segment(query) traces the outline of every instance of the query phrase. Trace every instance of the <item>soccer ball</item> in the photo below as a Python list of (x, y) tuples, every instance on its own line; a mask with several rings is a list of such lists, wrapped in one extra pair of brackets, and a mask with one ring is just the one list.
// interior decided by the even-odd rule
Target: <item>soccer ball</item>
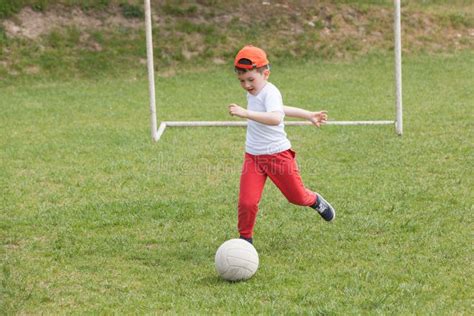
[(215, 256), (215, 266), (218, 273), (223, 279), (230, 281), (246, 280), (252, 277), (257, 270), (259, 263), (258, 253), (252, 244), (242, 239), (232, 239), (223, 243), (218, 249)]

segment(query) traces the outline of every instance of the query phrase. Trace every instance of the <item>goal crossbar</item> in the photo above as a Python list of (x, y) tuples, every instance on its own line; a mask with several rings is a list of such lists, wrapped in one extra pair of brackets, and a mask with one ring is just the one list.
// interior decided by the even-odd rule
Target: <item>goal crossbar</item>
[[(167, 127), (222, 127), (247, 126), (247, 121), (165, 121), (161, 122), (159, 128), (157, 119), (154, 72), (152, 33), (152, 25), (150, 0), (144, 0), (145, 12), (145, 23), (146, 39), (149, 92), (151, 134), (153, 141), (158, 141), (161, 137)], [(398, 135), (402, 135), (403, 131), (402, 114), (402, 90), (401, 67), (401, 39), (400, 0), (394, 0), (394, 22), (393, 26), (394, 32), (394, 42), (395, 102), (396, 113), (395, 120), (354, 121), (327, 121), (326, 125), (341, 125), (345, 126), (356, 125), (395, 125), (395, 131)], [(312, 125), (310, 121), (285, 121), (285, 126), (299, 126)]]
[[(165, 121), (160, 123), (160, 125), (154, 137), (155, 142), (159, 140), (167, 127), (247, 127), (247, 121)], [(393, 125), (397, 122), (388, 120), (368, 121), (330, 121), (325, 122), (326, 125), (342, 125), (346, 126), (365, 125)], [(285, 126), (303, 126), (312, 125), (311, 121), (285, 121)]]

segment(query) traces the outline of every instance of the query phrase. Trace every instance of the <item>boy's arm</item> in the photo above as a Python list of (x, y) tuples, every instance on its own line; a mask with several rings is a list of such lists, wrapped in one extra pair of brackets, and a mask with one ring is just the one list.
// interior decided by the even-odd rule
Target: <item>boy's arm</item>
[(279, 125), (281, 122), (283, 114), (278, 112), (261, 112), (251, 111), (243, 108), (236, 104), (230, 104), (228, 108), (229, 108), (229, 113), (230, 115), (248, 119), (267, 125)]
[(291, 117), (305, 119), (311, 121), (313, 125), (317, 126), (318, 127), (322, 124), (326, 123), (327, 119), (327, 111), (312, 112), (299, 108), (288, 106), (283, 106), (284, 111), (286, 116)]

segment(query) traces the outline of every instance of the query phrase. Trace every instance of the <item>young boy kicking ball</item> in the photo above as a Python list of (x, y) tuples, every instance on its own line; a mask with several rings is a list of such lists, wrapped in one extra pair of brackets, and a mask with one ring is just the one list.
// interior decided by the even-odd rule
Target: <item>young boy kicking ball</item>
[(262, 49), (252, 46), (246, 46), (237, 53), (234, 61), (235, 71), (242, 87), (247, 91), (247, 110), (236, 104), (230, 104), (228, 108), (230, 115), (240, 117), (248, 120), (246, 139), (246, 151), (241, 175), (238, 208), (238, 228), (241, 238), (253, 243), (253, 231), (258, 211), (258, 206), (266, 180), (268, 176), (284, 195), (290, 203), (313, 208), (327, 221), (332, 221), (335, 217), (335, 210), (321, 195), (306, 188), (303, 183), (295, 159), (295, 152), (291, 149), (291, 145), (284, 128), (284, 116), (306, 119), (318, 127), (327, 121), (327, 111), (313, 112), (293, 107), (284, 106), (281, 95), (277, 87), (268, 81), (270, 69), (266, 53)]

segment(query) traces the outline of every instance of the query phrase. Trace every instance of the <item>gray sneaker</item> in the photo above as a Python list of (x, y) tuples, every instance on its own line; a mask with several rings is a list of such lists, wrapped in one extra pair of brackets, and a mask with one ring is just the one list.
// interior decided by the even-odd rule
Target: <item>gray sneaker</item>
[(334, 220), (336, 215), (335, 209), (319, 194), (317, 193), (317, 199), (315, 204), (311, 206), (314, 209), (319, 213), (324, 220), (329, 222)]

